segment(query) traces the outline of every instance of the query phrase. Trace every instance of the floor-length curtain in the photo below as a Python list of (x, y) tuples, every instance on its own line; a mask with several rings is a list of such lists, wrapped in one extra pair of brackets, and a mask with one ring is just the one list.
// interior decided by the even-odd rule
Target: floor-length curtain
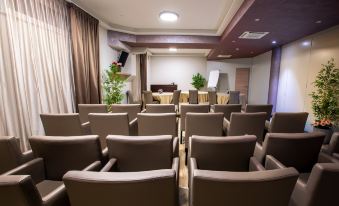
[(0, 114), (0, 135), (12, 135), (21, 139), (21, 148), (24, 150), (29, 148), (27, 137), (38, 134), (43, 134), (43, 129), (39, 115), (41, 113), (62, 113), (74, 111), (73, 92), (74, 92), (70, 50), (70, 40), (67, 7), (64, 0), (1, 0), (0, 3)]
[(147, 90), (147, 54), (140, 54), (140, 76), (141, 86), (141, 90), (140, 91), (142, 95), (142, 92)]
[(75, 88), (76, 104), (84, 103), (88, 104), (93, 103), (100, 103), (101, 100), (100, 95), (100, 80), (99, 57), (99, 38), (98, 27), (99, 23), (97, 19), (94, 18), (73, 4), (69, 4), (70, 25), (71, 29), (72, 55), (73, 62), (74, 80)]
[(136, 76), (132, 81), (131, 87), (132, 85), (131, 92), (133, 100), (133, 103), (140, 103), (141, 101), (141, 86), (140, 65), (140, 54), (136, 55)]

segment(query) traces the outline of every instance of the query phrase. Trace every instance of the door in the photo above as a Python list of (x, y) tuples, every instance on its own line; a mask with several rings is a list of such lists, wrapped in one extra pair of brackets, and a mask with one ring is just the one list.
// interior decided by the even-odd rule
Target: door
[(235, 89), (236, 91), (240, 91), (240, 93), (245, 95), (244, 98), (244, 99), (247, 104), (248, 95), (249, 83), (250, 69), (248, 68), (237, 68), (236, 70), (236, 74)]

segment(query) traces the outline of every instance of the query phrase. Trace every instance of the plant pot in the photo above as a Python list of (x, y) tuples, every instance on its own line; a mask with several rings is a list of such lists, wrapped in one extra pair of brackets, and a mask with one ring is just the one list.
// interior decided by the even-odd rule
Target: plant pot
[(321, 132), (325, 134), (326, 134), (323, 144), (329, 144), (329, 143), (331, 139), (332, 134), (335, 132), (336, 128), (333, 126), (334, 127), (326, 128), (313, 127), (313, 131), (316, 132)]

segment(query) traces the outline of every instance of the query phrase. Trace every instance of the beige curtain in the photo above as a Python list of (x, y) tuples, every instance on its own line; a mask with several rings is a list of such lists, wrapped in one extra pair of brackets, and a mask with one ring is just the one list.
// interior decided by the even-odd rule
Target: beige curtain
[(69, 10), (71, 31), (72, 53), (74, 77), (76, 104), (85, 103), (89, 104), (92, 103), (100, 103), (101, 100), (100, 95), (100, 81), (99, 58), (99, 45), (98, 20), (94, 18), (79, 8), (72, 4), (69, 4)]
[(132, 86), (131, 90), (134, 103), (140, 103), (142, 101), (141, 98), (141, 85), (140, 68), (140, 55), (136, 55), (136, 76), (133, 80), (131, 86)]
[(63, 0), (1, 0), (0, 3), (0, 114), (0, 135), (12, 135), (20, 138), (22, 150), (30, 148), (26, 137), (44, 133), (39, 114), (48, 112), (57, 113), (74, 112), (73, 91), (74, 93), (71, 61), (67, 7)]

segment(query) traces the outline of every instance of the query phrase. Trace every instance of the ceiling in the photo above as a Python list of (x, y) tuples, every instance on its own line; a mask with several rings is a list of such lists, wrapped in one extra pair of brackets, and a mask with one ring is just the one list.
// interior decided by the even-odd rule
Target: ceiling
[(151, 53), (152, 56), (167, 56), (171, 55), (176, 56), (202, 56), (206, 57), (209, 54), (210, 50), (211, 49), (182, 49), (178, 48), (176, 52), (172, 52), (167, 48), (151, 48), (147, 50)]
[[(135, 34), (184, 34), (207, 35), (221, 35), (225, 28), (244, 0), (144, 0), (140, 1), (136, 0), (70, 0), (85, 10), (92, 15), (99, 19), (113, 29), (117, 31), (125, 32)], [(179, 16), (178, 22), (172, 23), (160, 21), (159, 14), (163, 11), (171, 11), (176, 12)]]

